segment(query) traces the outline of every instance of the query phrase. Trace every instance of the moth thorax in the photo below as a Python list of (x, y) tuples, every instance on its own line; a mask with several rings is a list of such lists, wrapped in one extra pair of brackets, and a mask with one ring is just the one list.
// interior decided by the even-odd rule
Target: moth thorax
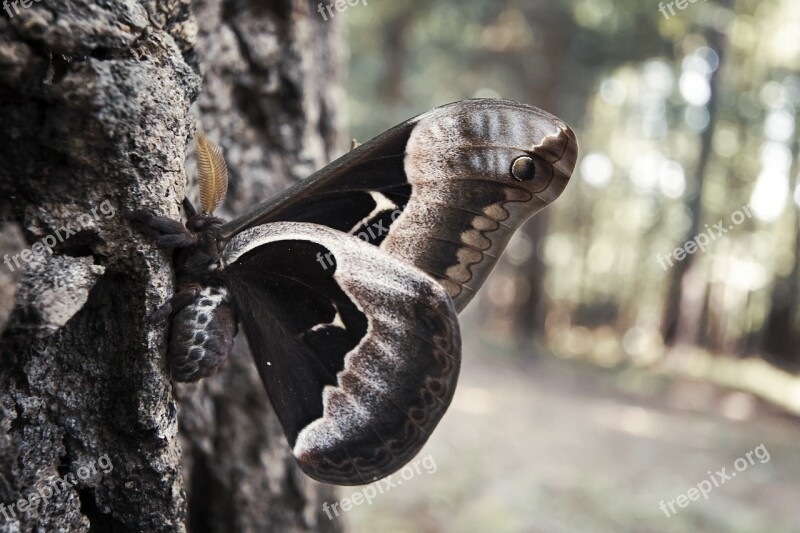
[(194, 381), (215, 374), (226, 362), (233, 345), (233, 340), (236, 334), (236, 320), (230, 303), (227, 288), (220, 286), (203, 288), (191, 303), (176, 313), (173, 319), (170, 342), (170, 368), (173, 378), (178, 381)]

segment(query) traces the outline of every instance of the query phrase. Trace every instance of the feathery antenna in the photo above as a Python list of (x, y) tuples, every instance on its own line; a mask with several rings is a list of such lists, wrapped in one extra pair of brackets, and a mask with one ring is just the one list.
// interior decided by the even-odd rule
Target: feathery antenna
[(201, 207), (203, 212), (210, 214), (220, 205), (227, 191), (228, 177), (227, 167), (220, 147), (213, 142), (207, 139), (204, 132), (200, 131), (195, 137), (197, 149), (197, 162)]

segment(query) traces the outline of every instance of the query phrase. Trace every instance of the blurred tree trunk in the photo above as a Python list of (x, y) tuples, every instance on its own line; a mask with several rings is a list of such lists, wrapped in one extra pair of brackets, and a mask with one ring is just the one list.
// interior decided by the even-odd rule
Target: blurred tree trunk
[[(535, 96), (531, 103), (561, 118), (583, 115), (580, 110), (570, 109), (570, 93), (580, 93), (584, 107), (590, 93), (590, 84), (588, 80), (578, 86), (567, 79), (571, 65), (567, 58), (570, 51), (570, 43), (574, 29), (574, 20), (569, 16), (563, 14), (557, 17), (551, 17), (545, 27), (539, 29), (536, 54), (518, 54), (516, 68), (512, 70), (520, 87), (531, 87), (531, 94)], [(531, 253), (523, 268), (517, 268), (517, 281), (528, 289), (515, 298), (509, 312), (514, 319), (514, 337), (522, 342), (544, 343), (547, 296), (545, 290), (547, 267), (544, 257), (544, 245), (549, 232), (551, 211), (546, 208), (521, 228), (522, 233), (531, 246)], [(533, 20), (542, 20), (547, 14), (546, 9), (553, 6), (532, 5), (528, 8), (538, 14)], [(531, 62), (529, 55), (537, 57), (539, 61)]]
[[(687, 254), (683, 261), (677, 261), (672, 269), (664, 307), (662, 328), (665, 345), (670, 346), (676, 344), (696, 344), (700, 339), (701, 327), (707, 300), (707, 286), (702, 273), (698, 270), (697, 261), (698, 254)], [(711, 75), (709, 82), (710, 88), (710, 96), (707, 106), (710, 122), (701, 135), (701, 147), (694, 175), (694, 188), (688, 200), (687, 205), (691, 218), (691, 223), (680, 242), (676, 246), (681, 247), (700, 233), (702, 214), (702, 198), (706, 172), (713, 150), (713, 138), (716, 125), (719, 100), (720, 74), (724, 66), (726, 36), (714, 28), (707, 31), (707, 43), (718, 55), (719, 60), (718, 67)], [(730, 2), (720, 2), (729, 8)]]
[[(173, 387), (165, 368), (166, 326), (147, 322), (147, 315), (170, 296), (174, 282), (169, 256), (132, 231), (122, 214), (138, 207), (177, 219), (186, 183), (186, 149), (197, 120), (224, 149), (231, 171), (231, 198), (226, 207), (238, 209), (261, 200), (325, 163), (342, 144), (337, 25), (320, 20), (314, 4), (297, 0), (280, 2), (230, 1), (105, 2), (49, 0), (0, 20), (0, 187), (4, 226), (19, 225), (31, 251), (14, 250), (9, 269), (20, 276), (14, 306), (0, 342), (0, 529), (10, 531), (229, 531), (334, 531), (340, 528), (321, 512), (321, 501), (335, 497), (331, 488), (308, 480), (295, 466), (242, 339), (227, 370), (201, 384)], [(34, 243), (58, 235), (52, 254)], [(36, 497), (55, 487), (57, 492), (44, 503)]]
[[(775, 280), (770, 298), (771, 305), (763, 328), (759, 330), (761, 348), (773, 362), (782, 368), (794, 371), (800, 370), (800, 357), (797, 350), (800, 345), (800, 303), (800, 254), (800, 216), (796, 204), (791, 204), (791, 208), (795, 221), (794, 266), (787, 276), (780, 276)], [(800, 184), (800, 161), (798, 157), (800, 150), (800, 131), (796, 126), (792, 151), (794, 158), (790, 172), (792, 177), (791, 190), (795, 190)], [(800, 119), (800, 111), (795, 116), (795, 125)], [(758, 345), (747, 347), (758, 349)]]
[(793, 268), (789, 275), (777, 278), (774, 285), (771, 296), (771, 304), (763, 331), (762, 346), (770, 361), (782, 368), (796, 372), (800, 369), (800, 357), (797, 350), (800, 345), (800, 313), (798, 295), (800, 295), (800, 262), (796, 256), (800, 251), (800, 230), (795, 237), (795, 260)]
[(385, 29), (384, 52), (384, 75), (380, 90), (383, 99), (390, 105), (396, 105), (404, 103), (405, 90), (403, 85), (407, 76), (408, 56), (407, 41), (414, 19), (419, 17), (418, 11), (404, 8), (394, 13), (392, 19)]
[[(670, 53), (668, 40), (658, 36), (657, 23), (645, 5), (629, 13), (630, 18), (626, 24), (617, 26), (613, 32), (608, 32), (600, 24), (594, 32), (578, 25), (573, 15), (572, 7), (567, 3), (549, 0), (545, 2), (532, 2), (524, 5), (525, 22), (531, 25), (532, 44), (518, 48), (514, 56), (514, 66), (508, 70), (516, 77), (516, 87), (523, 87), (527, 92), (519, 98), (558, 116), (574, 128), (581, 127), (599, 79), (623, 64), (641, 61), (654, 56)], [(509, 312), (514, 318), (514, 329), (517, 338), (536, 341), (544, 340), (548, 298), (545, 289), (547, 270), (544, 254), (544, 246), (550, 231), (551, 209), (546, 209), (523, 226), (522, 231), (534, 251), (521, 268), (516, 268), (517, 279), (527, 287), (524, 296), (518, 296)], [(516, 21), (516, 11), (509, 11), (503, 19), (509, 22)], [(495, 55), (483, 59), (488, 63), (502, 61), (501, 57)], [(598, 319), (607, 319), (607, 313), (600, 313)], [(583, 213), (576, 213), (573, 218), (581, 217)], [(630, 42), (636, 42), (638, 46), (630, 46)], [(573, 180), (578, 179), (576, 170)]]

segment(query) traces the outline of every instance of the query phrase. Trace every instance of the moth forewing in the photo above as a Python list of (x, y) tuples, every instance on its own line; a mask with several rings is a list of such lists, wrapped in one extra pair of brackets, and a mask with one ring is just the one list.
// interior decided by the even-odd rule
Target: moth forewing
[(486, 278), (512, 235), (526, 220), (555, 200), (565, 188), (578, 157), (575, 135), (562, 120), (534, 107), (506, 100), (478, 99), (450, 103), (419, 115), (364, 143), (283, 193), (222, 226), (221, 231), (224, 239), (257, 224), (281, 221), (309, 222), (324, 225), (359, 237), (433, 276), (451, 294), (459, 311), (467, 305)]

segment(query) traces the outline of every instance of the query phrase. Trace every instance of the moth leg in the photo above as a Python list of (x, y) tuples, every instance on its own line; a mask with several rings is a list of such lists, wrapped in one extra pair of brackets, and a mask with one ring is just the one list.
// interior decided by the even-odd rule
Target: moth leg
[(200, 285), (196, 284), (191, 284), (173, 295), (171, 298), (150, 315), (149, 320), (152, 322), (157, 322), (167, 318), (173, 313), (177, 313), (195, 301), (199, 296), (201, 289)]
[(182, 203), (185, 213), (186, 211), (187, 218), (191, 218), (197, 214), (197, 210), (188, 198), (189, 197), (184, 197)]
[(136, 228), (151, 239), (159, 246), (165, 248), (179, 248), (192, 246), (197, 243), (197, 236), (191, 232), (180, 222), (166, 217), (154, 216), (144, 211), (138, 210), (126, 216), (133, 224)]

